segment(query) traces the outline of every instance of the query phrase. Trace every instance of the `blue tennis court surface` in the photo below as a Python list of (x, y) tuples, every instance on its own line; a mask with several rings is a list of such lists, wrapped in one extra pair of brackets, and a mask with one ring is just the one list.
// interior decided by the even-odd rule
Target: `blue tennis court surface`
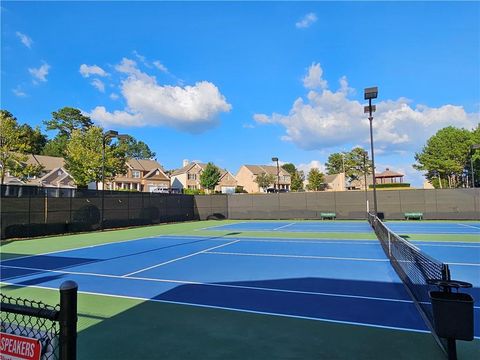
[[(338, 233), (353, 232), (370, 232), (371, 229), (367, 222), (339, 221), (302, 221), (298, 222), (290, 221), (277, 221), (273, 222), (247, 222), (216, 226), (208, 227), (203, 230), (242, 231), (294, 232), (334, 232)], [(406, 221), (399, 222), (391, 221), (386, 223), (390, 229), (399, 234), (478, 234), (480, 237), (480, 222), (434, 222)]]
[[(426, 326), (385, 255), (378, 241), (358, 240), (268, 239), (259, 238), (159, 236), (6, 260), (1, 263), (1, 281), (7, 284), (56, 288), (67, 278), (77, 282), (82, 292), (121, 297), (126, 297), (270, 314), (412, 331), (427, 331)], [(480, 299), (480, 245), (465, 243), (422, 243), (420, 248), (439, 259), (451, 263), (452, 277), (473, 283), (475, 288), (469, 290), (476, 299)], [(475, 306), (475, 336), (480, 338), (480, 308)], [(350, 227), (367, 232), (371, 231), (367, 224), (351, 222)], [(272, 226), (280, 223), (261, 223)]]

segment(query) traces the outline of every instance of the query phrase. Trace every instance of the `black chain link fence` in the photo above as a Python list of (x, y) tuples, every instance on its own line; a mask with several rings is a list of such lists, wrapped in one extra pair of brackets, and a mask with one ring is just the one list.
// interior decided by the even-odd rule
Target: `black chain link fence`
[(60, 333), (58, 318), (60, 310), (60, 305), (53, 306), (37, 301), (19, 298), (14, 298), (0, 293), (1, 299), (1, 311), (0, 315), (1, 323), (1, 332), (36, 339), (40, 342), (42, 350), (42, 360), (59, 360), (58, 341)]
[(77, 292), (78, 288), (76, 283), (69, 281), (65, 281), (60, 288), (60, 304), (54, 306), (38, 301), (21, 298), (10, 297), (4, 294), (0, 294), (1, 301), (0, 314), (0, 332), (8, 334), (15, 335), (38, 340), (41, 345), (41, 360), (76, 360), (76, 354)]

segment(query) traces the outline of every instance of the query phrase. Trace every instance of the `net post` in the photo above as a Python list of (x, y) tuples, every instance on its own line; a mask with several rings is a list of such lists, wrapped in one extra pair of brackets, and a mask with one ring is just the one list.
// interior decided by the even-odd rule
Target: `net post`
[(78, 285), (73, 281), (66, 281), (60, 285), (60, 313), (59, 317), (60, 331), (59, 343), (60, 351), (60, 360), (76, 360), (77, 329), (77, 299)]
[(391, 233), (389, 232), (387, 232), (388, 236), (388, 245), (389, 257), (391, 257)]

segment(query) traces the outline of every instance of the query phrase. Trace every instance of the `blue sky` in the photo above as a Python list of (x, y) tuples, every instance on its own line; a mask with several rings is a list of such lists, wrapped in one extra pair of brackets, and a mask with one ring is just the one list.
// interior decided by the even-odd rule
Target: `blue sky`
[(146, 142), (157, 154), (158, 161), (168, 170), (180, 167), (183, 159), (211, 161), (235, 174), (242, 164), (268, 164), (274, 155), (284, 162), (292, 162), (304, 170), (314, 166), (322, 167), (329, 154), (359, 145), (369, 149), (368, 121), (363, 114), (363, 88), (376, 85), (380, 88), (374, 123), (377, 169), (382, 172), (386, 167), (406, 173), (406, 180), (417, 186), (422, 184), (422, 176), (412, 169), (414, 155), (437, 130), (448, 125), (472, 128), (479, 122), (480, 96), (480, 3), (474, 2), (195, 2), (188, 3), (170, 2), (3, 2), (1, 12), (1, 107), (13, 113), (20, 121), (35, 126), (50, 118), (51, 112), (65, 106), (77, 107), (91, 116), (97, 124), (126, 133)]

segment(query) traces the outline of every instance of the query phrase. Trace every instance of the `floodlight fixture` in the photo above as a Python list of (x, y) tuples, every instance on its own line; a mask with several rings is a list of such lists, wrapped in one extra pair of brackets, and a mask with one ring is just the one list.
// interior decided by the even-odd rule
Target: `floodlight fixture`
[[(364, 112), (365, 114), (369, 114), (370, 112), (370, 106), (368, 105), (366, 106), (364, 106)], [(376, 105), (372, 105), (371, 107), (371, 111), (372, 113), (376, 111)]]
[(370, 88), (365, 88), (364, 93), (364, 99), (367, 100), (372, 99), (376, 99), (378, 95), (378, 87), (368, 87)]

